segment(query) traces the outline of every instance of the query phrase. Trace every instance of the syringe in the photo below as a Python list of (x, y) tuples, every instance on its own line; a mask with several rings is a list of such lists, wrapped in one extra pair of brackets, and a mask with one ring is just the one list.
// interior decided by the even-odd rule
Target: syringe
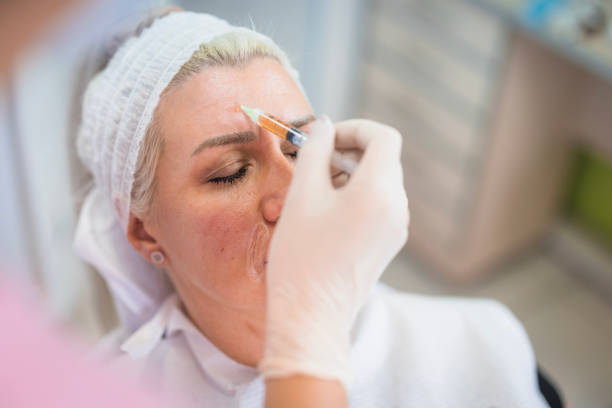
[[(309, 136), (305, 133), (298, 129), (290, 126), (277, 118), (257, 108), (251, 108), (241, 105), (243, 111), (254, 123), (281, 138), (288, 141), (297, 147), (301, 147)], [(357, 162), (347, 157), (336, 151), (332, 152), (331, 165), (348, 174), (351, 174), (357, 166)]]

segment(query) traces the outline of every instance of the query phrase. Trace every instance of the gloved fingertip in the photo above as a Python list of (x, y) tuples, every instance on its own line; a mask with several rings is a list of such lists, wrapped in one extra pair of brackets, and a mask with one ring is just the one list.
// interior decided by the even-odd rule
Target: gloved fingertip
[(325, 184), (331, 186), (331, 180), (329, 174), (329, 168), (332, 152), (334, 147), (335, 129), (329, 117), (325, 116), (321, 116), (313, 123), (309, 132), (309, 138), (301, 148), (296, 165), (293, 176), (294, 183), (301, 183), (321, 189)]
[(329, 161), (328, 155), (329, 157), (333, 149), (335, 134), (335, 129), (329, 117), (325, 116), (320, 116), (312, 125), (309, 134), (309, 139), (304, 145), (300, 153), (300, 156), (315, 157), (321, 157), (316, 161), (320, 161), (321, 159)]
[(316, 138), (322, 135), (329, 135), (333, 130), (333, 125), (330, 118), (326, 115), (319, 115), (313, 123), (311, 127), (310, 136)]

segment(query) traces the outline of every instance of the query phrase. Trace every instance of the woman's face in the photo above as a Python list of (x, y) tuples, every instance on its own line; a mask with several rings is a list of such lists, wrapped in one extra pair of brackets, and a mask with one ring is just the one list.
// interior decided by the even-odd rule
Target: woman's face
[(261, 356), (265, 313), (265, 268), (267, 247), (282, 208), (285, 195), (291, 180), (296, 152), (295, 147), (253, 124), (243, 112), (236, 110), (237, 104), (259, 108), (303, 129), (313, 120), (311, 108), (302, 93), (281, 65), (272, 58), (256, 58), (243, 67), (208, 67), (164, 95), (158, 108), (160, 130), (164, 140), (164, 147), (158, 165), (156, 194), (150, 211), (142, 220), (141, 235), (165, 254), (165, 266), (180, 295), (191, 318), (203, 333), (229, 356), (246, 364), (256, 364)]

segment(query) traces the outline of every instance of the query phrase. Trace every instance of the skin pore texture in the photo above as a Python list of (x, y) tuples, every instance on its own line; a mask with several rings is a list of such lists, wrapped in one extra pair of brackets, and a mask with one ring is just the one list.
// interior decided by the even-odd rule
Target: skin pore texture
[(256, 58), (241, 67), (208, 67), (163, 94), (156, 112), (165, 144), (156, 173), (156, 191), (150, 210), (142, 217), (131, 214), (127, 237), (134, 247), (148, 260), (152, 251), (161, 251), (165, 257), (163, 265), (175, 286), (189, 317), (204, 335), (229, 357), (243, 364), (255, 366), (262, 357), (265, 333), (265, 255), (292, 177), (296, 148), (252, 123), (244, 114), (235, 110), (238, 104), (259, 108), (308, 131), (307, 125), (313, 120), (311, 108), (299, 88), (280, 64), (272, 58)]

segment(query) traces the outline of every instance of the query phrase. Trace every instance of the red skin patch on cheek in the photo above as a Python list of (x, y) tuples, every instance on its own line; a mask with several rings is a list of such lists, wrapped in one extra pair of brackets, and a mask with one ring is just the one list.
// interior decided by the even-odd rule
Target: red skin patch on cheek
[(212, 252), (222, 256), (226, 261), (230, 262), (240, 258), (245, 250), (251, 227), (249, 223), (248, 218), (238, 213), (227, 211), (222, 214), (209, 216), (205, 221), (200, 224), (200, 231), (203, 241), (207, 243), (207, 246)]
[(246, 253), (250, 238), (258, 221), (257, 196), (252, 194), (252, 187), (234, 191), (223, 196), (210, 199), (204, 207), (199, 208), (195, 217), (198, 239), (202, 243), (199, 245), (208, 264), (234, 272), (243, 271), (246, 267)]
[(219, 252), (225, 249), (225, 242), (227, 239), (228, 235), (231, 235), (231, 231), (228, 227), (228, 221), (226, 216), (220, 215), (218, 216), (211, 216), (201, 223), (200, 231), (203, 236), (203, 238), (211, 244), (215, 244), (219, 245)]

